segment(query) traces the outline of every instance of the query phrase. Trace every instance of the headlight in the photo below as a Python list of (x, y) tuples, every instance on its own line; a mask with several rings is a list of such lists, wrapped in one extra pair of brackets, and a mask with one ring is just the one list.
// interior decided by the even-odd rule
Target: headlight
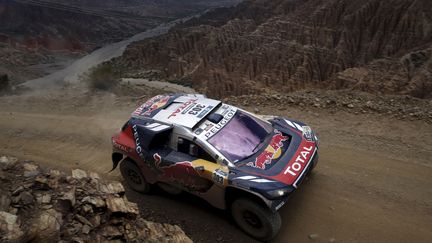
[(294, 190), (294, 188), (288, 187), (286, 188), (278, 189), (266, 192), (266, 193), (270, 199), (271, 198), (274, 199), (286, 196)]

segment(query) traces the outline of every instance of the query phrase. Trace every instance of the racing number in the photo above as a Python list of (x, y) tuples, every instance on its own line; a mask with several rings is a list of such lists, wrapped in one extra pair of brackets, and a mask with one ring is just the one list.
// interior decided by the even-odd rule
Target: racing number
[(196, 104), (194, 108), (191, 109), (188, 113), (192, 115), (196, 115), (200, 113), (206, 106), (205, 105), (197, 104)]
[(226, 176), (226, 172), (225, 174), (224, 172), (219, 170), (220, 169), (218, 169), (214, 171), (213, 176), (213, 180), (217, 183), (221, 184), (222, 186), (224, 183), (224, 177)]

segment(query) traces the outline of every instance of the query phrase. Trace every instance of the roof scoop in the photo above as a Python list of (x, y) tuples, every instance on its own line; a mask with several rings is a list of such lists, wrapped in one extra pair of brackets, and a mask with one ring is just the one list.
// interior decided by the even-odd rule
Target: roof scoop
[(207, 117), (207, 120), (211, 121), (213, 123), (218, 124), (223, 118), (224, 117), (220, 114), (215, 113), (211, 114)]

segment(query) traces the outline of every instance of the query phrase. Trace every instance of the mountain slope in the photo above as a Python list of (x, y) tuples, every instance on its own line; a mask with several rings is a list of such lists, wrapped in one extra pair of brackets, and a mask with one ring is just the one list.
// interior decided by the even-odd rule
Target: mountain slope
[(160, 69), (164, 78), (178, 82), (190, 83), (199, 90), (217, 96), (257, 93), (270, 89), (284, 92), (308, 88), (346, 88), (381, 93), (409, 94), (420, 98), (431, 97), (432, 89), (432, 57), (430, 49), (432, 45), (432, 2), (428, 0), (392, 0), (388, 1), (370, 0), (256, 0), (245, 2), (234, 8), (216, 11), (192, 21), (164, 36), (139, 42), (131, 45), (122, 57), (114, 61), (115, 65), (133, 74), (146, 69)]

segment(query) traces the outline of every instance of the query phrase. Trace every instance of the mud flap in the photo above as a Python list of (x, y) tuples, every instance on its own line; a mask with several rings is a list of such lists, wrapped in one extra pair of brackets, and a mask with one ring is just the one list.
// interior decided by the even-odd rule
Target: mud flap
[(120, 162), (124, 160), (123, 159), (119, 161), (113, 161), (113, 168), (107, 173), (109, 173), (115, 170)]

